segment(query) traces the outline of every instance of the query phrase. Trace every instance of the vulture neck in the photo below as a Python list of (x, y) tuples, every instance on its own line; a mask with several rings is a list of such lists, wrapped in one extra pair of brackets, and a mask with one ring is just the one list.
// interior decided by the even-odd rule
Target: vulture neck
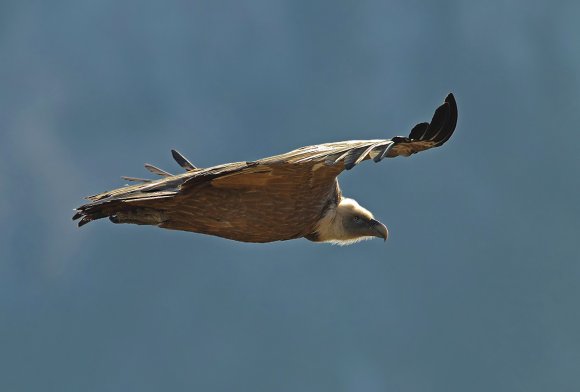
[(348, 219), (353, 210), (363, 209), (354, 199), (346, 198), (341, 198), (338, 203), (329, 207), (324, 215), (318, 222), (315, 235), (306, 238), (319, 242), (328, 242), (339, 245), (348, 245), (368, 238), (370, 237), (354, 237), (353, 234), (348, 232), (343, 223), (344, 219)]

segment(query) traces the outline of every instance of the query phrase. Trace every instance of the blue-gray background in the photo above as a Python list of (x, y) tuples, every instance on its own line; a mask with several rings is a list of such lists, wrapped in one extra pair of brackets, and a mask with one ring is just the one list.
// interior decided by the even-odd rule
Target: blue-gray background
[[(347, 1), (94, 1), (49, 1), (5, 1), (0, 4), (0, 311), (0, 390), (5, 391), (548, 391), (578, 391), (580, 387), (579, 233), (580, 53), (580, 2)], [(143, 161), (175, 170), (168, 151), (176, 147), (199, 166), (259, 158), (313, 143), (406, 135), (413, 124), (427, 119), (450, 90), (456, 94), (460, 116), (457, 132), (446, 146), (413, 157), (364, 164), (341, 176), (344, 193), (357, 199), (390, 227), (391, 238), (386, 244), (377, 240), (342, 248), (300, 240), (261, 245), (238, 243), (206, 236), (99, 221), (79, 230), (69, 218), (84, 196), (122, 185), (119, 175), (144, 176)]]

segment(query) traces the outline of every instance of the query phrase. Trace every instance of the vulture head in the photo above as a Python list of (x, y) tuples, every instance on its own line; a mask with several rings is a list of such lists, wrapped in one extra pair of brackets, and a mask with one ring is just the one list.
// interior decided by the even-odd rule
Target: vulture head
[(329, 242), (340, 245), (346, 245), (369, 239), (376, 237), (386, 240), (388, 237), (388, 230), (386, 226), (379, 221), (375, 220), (372, 213), (358, 204), (355, 200), (347, 198), (343, 198), (335, 208), (330, 209), (326, 214), (319, 222), (317, 230), (317, 241), (325, 242)]

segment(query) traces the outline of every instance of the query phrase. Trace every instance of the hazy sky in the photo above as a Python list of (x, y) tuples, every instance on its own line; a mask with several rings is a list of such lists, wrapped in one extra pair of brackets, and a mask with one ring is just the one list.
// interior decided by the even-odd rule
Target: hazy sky
[[(344, 1), (70, 1), (0, 1), (0, 359), (0, 390), (5, 391), (531, 391), (580, 391), (580, 245), (580, 161), (577, 149), (580, 144), (580, 2)], [(459, 107), (458, 131), (444, 147), (415, 156), (362, 164), (340, 177), (342, 188), (389, 226), (391, 237), (385, 244), (380, 239), (342, 248), (300, 240), (267, 244), (246, 244), (200, 235), (99, 221), (78, 229), (70, 217), (84, 196), (123, 185), (120, 175), (145, 176), (143, 161), (177, 172), (168, 150), (177, 148), (199, 166), (256, 159), (314, 143), (406, 135), (414, 124), (428, 120), (449, 91), (455, 94)]]

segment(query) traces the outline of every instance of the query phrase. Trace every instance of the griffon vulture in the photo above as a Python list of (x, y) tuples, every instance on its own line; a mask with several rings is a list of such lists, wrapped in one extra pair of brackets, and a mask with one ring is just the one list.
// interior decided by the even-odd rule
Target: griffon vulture
[(442, 105), (437, 108), (430, 123), (420, 123), (411, 130), (409, 137), (395, 137), (388, 139), (337, 142), (304, 147), (282, 154), (254, 161), (230, 163), (203, 169), (196, 167), (178, 152), (172, 149), (173, 158), (187, 171), (182, 174), (174, 175), (148, 164), (144, 167), (163, 178), (154, 180), (123, 177), (141, 184), (127, 186), (88, 197), (89, 203), (78, 207), (73, 219), (80, 219), (79, 226), (107, 216), (113, 223), (130, 223), (213, 235), (239, 241), (259, 243), (294, 239), (303, 237), (311, 241), (347, 244), (375, 237), (387, 239), (388, 233), (387, 227), (374, 218), (373, 214), (353, 200), (343, 196), (336, 177), (344, 170), (349, 170), (362, 161), (369, 159), (379, 162), (386, 157), (409, 156), (418, 152), (443, 145), (452, 135), (456, 126), (458, 113), (454, 96), (449, 94)]

